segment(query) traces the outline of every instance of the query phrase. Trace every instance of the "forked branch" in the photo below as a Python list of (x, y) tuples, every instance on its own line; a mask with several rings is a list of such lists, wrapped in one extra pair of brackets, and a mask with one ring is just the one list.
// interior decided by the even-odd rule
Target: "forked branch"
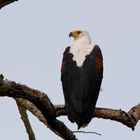
[[(20, 98), (20, 100), (19, 100), (22, 105), (31, 112), (42, 122), (50, 128), (51, 130), (62, 138), (65, 139), (75, 140), (76, 138), (72, 131), (67, 128), (62, 122), (55, 118), (63, 115), (67, 115), (66, 114), (64, 105), (53, 105), (45, 93), (42, 92), (34, 89), (32, 89), (24, 85), (19, 84), (12, 81), (4, 80), (2, 74), (0, 77), (0, 96), (6, 96), (16, 98)], [(137, 123), (140, 119), (140, 103), (132, 108), (127, 112), (120, 110), (111, 109), (107, 108), (96, 108), (95, 110), (94, 117), (100, 118), (113, 120), (121, 123), (134, 130), (135, 127)]]
[(16, 98), (22, 98), (26, 99), (34, 104), (43, 115), (47, 122), (49, 127), (55, 133), (64, 139), (75, 140), (76, 140), (76, 138), (72, 131), (64, 125), (64, 123), (56, 119), (56, 115), (55, 110), (51, 102), (45, 93), (42, 92), (34, 89), (32, 89), (24, 85), (18, 84), (13, 81), (3, 80), (3, 75), (0, 75), (0, 96), (6, 96)]
[(35, 135), (32, 129), (30, 122), (28, 118), (26, 106), (25, 108), (20, 100), (20, 98), (16, 98), (18, 99), (15, 99), (18, 107), (19, 112), (21, 116), (21, 118), (23, 122), (25, 127), (28, 134), (29, 140), (36, 140)]

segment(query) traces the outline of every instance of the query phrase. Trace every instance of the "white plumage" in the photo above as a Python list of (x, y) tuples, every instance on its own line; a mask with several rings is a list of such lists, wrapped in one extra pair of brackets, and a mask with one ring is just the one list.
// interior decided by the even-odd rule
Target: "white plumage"
[(82, 66), (84, 61), (85, 61), (87, 55), (90, 54), (93, 49), (93, 47), (95, 46), (91, 45), (91, 41), (89, 35), (87, 31), (83, 31), (79, 36), (74, 42), (75, 43), (71, 46), (70, 51), (70, 53), (73, 54), (73, 60), (76, 61), (77, 66), (80, 67)]

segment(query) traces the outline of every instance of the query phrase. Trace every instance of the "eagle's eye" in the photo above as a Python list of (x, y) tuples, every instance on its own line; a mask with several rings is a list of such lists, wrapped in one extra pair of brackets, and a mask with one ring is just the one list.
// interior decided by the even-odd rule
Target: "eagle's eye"
[(82, 31), (77, 31), (78, 34), (82, 33), (80, 32)]

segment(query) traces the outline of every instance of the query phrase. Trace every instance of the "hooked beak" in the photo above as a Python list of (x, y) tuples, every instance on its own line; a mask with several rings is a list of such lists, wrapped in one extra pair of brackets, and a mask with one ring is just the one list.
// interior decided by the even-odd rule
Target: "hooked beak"
[(73, 36), (71, 31), (69, 34), (69, 37), (72, 37)]

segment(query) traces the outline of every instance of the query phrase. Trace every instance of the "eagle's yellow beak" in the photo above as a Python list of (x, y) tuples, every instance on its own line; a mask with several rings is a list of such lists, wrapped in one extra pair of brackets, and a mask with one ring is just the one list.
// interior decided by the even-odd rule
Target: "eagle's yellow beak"
[(82, 31), (74, 31), (69, 33), (69, 37), (72, 37), (76, 40), (81, 32)]

